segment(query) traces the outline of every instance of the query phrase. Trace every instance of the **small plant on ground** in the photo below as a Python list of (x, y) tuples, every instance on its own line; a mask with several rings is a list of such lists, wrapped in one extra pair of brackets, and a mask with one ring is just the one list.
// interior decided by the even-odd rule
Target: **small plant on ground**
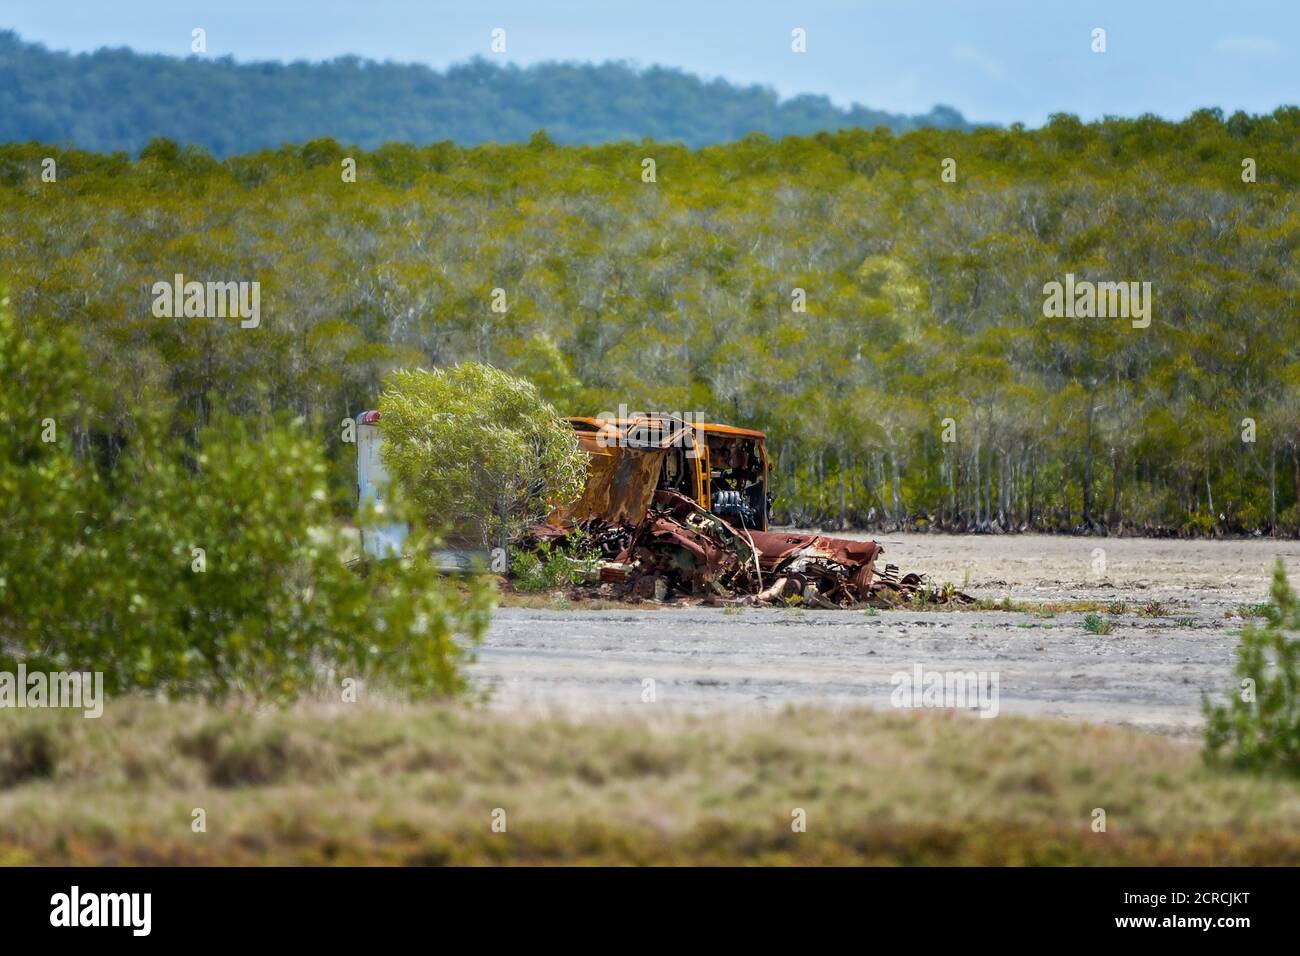
[(1112, 629), (1112, 623), (1108, 620), (1095, 613), (1088, 613), (1083, 620), (1083, 627), (1089, 633), (1097, 635), (1105, 635), (1111, 633)]
[(1260, 604), (1243, 605), (1236, 607), (1236, 615), (1242, 619), (1261, 618), (1267, 618), (1273, 606), (1265, 602)]

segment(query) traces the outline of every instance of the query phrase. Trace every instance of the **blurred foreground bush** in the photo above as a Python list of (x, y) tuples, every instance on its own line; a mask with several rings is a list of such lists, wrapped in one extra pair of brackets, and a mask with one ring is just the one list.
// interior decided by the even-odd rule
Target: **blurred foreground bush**
[(87, 390), (99, 387), (85, 376), (82, 350), (72, 337), (52, 329), (22, 331), (0, 307), (0, 560), (0, 670), (102, 671), (108, 693), (139, 689), (217, 697), (231, 693), (286, 702), (328, 681), (372, 680), (412, 697), (458, 693), (465, 688), (459, 666), (486, 625), (491, 596), (484, 586), (471, 584), (462, 592), (449, 586), (426, 558), (429, 542), (418, 527), (410, 543), (413, 557), (349, 567), (345, 560), (353, 546), (330, 515), (325, 458), (299, 423), (285, 420), (253, 430), (247, 422), (217, 414), (194, 448), (168, 435), (145, 411), (106, 446), (121, 449), (105, 459), (97, 430), (77, 424)]
[(1212, 706), (1206, 701), (1206, 756), (1212, 763), (1226, 758), (1232, 766), (1253, 771), (1276, 771), (1300, 777), (1300, 640), (1287, 636), (1300, 630), (1300, 602), (1288, 584), (1283, 565), (1279, 558), (1272, 587), (1272, 604), (1263, 608), (1264, 624), (1247, 623), (1237, 652), (1239, 685), (1226, 706)]

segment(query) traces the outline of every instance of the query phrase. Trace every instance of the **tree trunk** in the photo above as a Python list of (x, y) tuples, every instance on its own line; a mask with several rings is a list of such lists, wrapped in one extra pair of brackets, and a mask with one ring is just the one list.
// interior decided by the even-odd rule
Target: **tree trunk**
[(1269, 474), (1270, 496), (1270, 534), (1275, 537), (1277, 533), (1277, 495), (1276, 472), (1276, 446), (1275, 442), (1270, 442), (1270, 467)]
[(1108, 524), (1117, 531), (1122, 520), (1121, 503), (1120, 463), (1117, 450), (1111, 449), (1111, 500), (1108, 515)]
[(875, 495), (876, 499), (879, 504), (882, 515), (888, 518), (888, 506), (885, 499), (884, 492), (886, 483), (883, 462), (883, 454), (879, 454), (874, 456), (877, 486)]
[(950, 495), (951, 510), (950, 521), (958, 521), (959, 505), (958, 485), (959, 481), (960, 459), (954, 448), (950, 454), (949, 465)]
[(839, 501), (838, 512), (838, 529), (843, 530), (846, 526), (847, 496), (845, 469), (842, 462), (838, 470)]
[(1027, 523), (1032, 531), (1034, 523), (1036, 500), (1036, 465), (1035, 456), (1031, 456), (1029, 463), (1030, 473), (1030, 484), (1028, 494), (1027, 519)]
[(824, 445), (819, 445), (816, 458), (817, 500), (817, 516), (816, 520), (819, 524), (823, 521), (824, 507)]
[(1085, 461), (1082, 494), (1082, 523), (1085, 529), (1091, 529), (1093, 523), (1091, 509), (1093, 466), (1094, 457), (1093, 448), (1093, 429), (1094, 411), (1093, 396), (1089, 392), (1088, 401), (1086, 436)]

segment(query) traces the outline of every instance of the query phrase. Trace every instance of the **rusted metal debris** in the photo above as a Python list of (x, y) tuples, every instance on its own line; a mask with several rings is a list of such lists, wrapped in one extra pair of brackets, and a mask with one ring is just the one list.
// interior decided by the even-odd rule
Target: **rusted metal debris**
[[(822, 608), (893, 605), (918, 598), (937, 603), (970, 603), (972, 598), (950, 589), (932, 590), (920, 574), (900, 575), (893, 564), (879, 572), (875, 564), (884, 551), (878, 543), (808, 534), (738, 528), (676, 491), (657, 489), (638, 524), (590, 518), (580, 526), (600, 548), (604, 559), (598, 580), (590, 586), (613, 597), (664, 600), (669, 597), (704, 603), (803, 605)], [(532, 537), (560, 542), (568, 532), (557, 524), (533, 526)]]
[(589, 459), (588, 479), (579, 500), (552, 513), (544, 524), (531, 528), (532, 538), (562, 545), (573, 529), (581, 529), (601, 552), (599, 577), (586, 585), (602, 595), (620, 598), (678, 599), (712, 603), (801, 604), (817, 607), (886, 606), (916, 599), (939, 602), (972, 600), (951, 589), (933, 590), (919, 574), (898, 575), (898, 569), (888, 564), (883, 573), (875, 567), (883, 549), (875, 542), (767, 530), (771, 501), (768, 489), (769, 462), (764, 432), (661, 414), (568, 419)]

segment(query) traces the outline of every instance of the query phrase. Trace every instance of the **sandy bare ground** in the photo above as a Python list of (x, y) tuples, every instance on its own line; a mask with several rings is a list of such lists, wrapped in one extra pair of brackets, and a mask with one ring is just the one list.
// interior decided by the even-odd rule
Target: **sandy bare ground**
[[(664, 608), (652, 610), (500, 609), (472, 672), (480, 687), (490, 688), (494, 707), (523, 710), (688, 709), (739, 712), (798, 704), (889, 708), (894, 675), (915, 668), (996, 674), (999, 712), (1071, 718), (1130, 725), (1174, 735), (1192, 735), (1200, 723), (1202, 693), (1218, 697), (1233, 684), (1234, 650), (1243, 621), (1234, 611), (1266, 599), (1274, 559), (1281, 556), (1294, 580), (1300, 580), (1300, 542), (1261, 540), (1202, 542), (1033, 536), (961, 536), (895, 535), (880, 538), (888, 562), (956, 584), (974, 596), (1038, 603), (1093, 600), (1127, 603), (1128, 612), (1102, 615), (1113, 621), (1111, 634), (1093, 635), (1083, 629), (1084, 612), (924, 611), (847, 612), (773, 609)], [(1136, 608), (1156, 600), (1164, 606), (1161, 616), (1140, 616)], [(647, 681), (653, 681), (654, 703), (645, 702)]]

